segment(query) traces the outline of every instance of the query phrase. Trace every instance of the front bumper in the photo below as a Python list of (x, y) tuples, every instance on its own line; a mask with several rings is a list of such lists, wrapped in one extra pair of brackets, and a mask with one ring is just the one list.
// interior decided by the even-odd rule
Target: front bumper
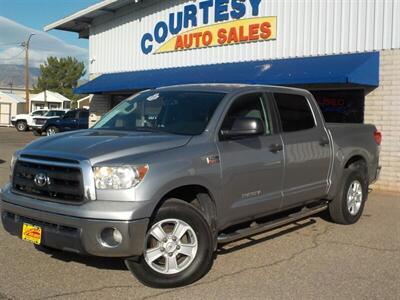
[(38, 131), (42, 129), (43, 125), (30, 125), (31, 130), (37, 130)]
[[(42, 229), (42, 240), (41, 244), (53, 248), (85, 255), (89, 255), (109, 257), (128, 257), (141, 255), (143, 251), (145, 238), (149, 220), (148, 218), (128, 221), (84, 218), (53, 213), (26, 207), (8, 202), (3, 198), (1, 202), (1, 217), (4, 229), (11, 234), (16, 236), (21, 237), (23, 223), (40, 226)], [(121, 233), (123, 238), (121, 243), (117, 246), (113, 247), (107, 246), (102, 242), (100, 234), (105, 228), (111, 228), (118, 229)]]
[(13, 126), (17, 125), (16, 124), (16, 120), (12, 120), (10, 121)]

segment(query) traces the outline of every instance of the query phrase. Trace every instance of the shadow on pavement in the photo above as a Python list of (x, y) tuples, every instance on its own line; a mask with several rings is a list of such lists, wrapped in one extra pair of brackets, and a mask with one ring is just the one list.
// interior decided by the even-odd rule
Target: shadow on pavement
[(74, 262), (86, 265), (86, 266), (93, 267), (98, 269), (117, 270), (128, 270), (124, 263), (124, 260), (121, 258), (97, 257), (93, 256), (84, 256), (68, 252), (60, 251), (62, 250), (53, 249), (41, 246), (35, 246), (36, 249), (44, 253), (49, 255), (53, 258), (66, 262)]
[(7, 161), (5, 161), (1, 159), (0, 160), (0, 164), (2, 164), (6, 162)]

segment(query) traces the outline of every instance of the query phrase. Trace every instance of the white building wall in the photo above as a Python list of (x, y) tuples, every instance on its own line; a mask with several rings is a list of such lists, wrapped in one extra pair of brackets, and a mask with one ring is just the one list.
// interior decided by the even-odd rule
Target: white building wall
[[(277, 16), (277, 39), (272, 41), (265, 41), (169, 53), (144, 55), (140, 49), (140, 42), (143, 34), (153, 29), (158, 21), (168, 21), (169, 13), (183, 10), (184, 4), (197, 3), (199, 1), (168, 0), (162, 1), (155, 5), (145, 6), (146, 2), (140, 7), (135, 6), (94, 21), (90, 29), (90, 73), (96, 74), (184, 66), (254, 60), (275, 59), (361, 52), (388, 49), (400, 48), (400, 0), (261, 0), (260, 16)], [(252, 17), (249, 8), (244, 18)], [(203, 25), (201, 16), (197, 28)], [(168, 35), (167, 40), (172, 36)]]
[(400, 121), (400, 53), (400, 49), (395, 50), (388, 50), (380, 52), (380, 86), (367, 95), (365, 99), (365, 110), (364, 119), (365, 123), (374, 123), (382, 133), (383, 137), (382, 141), (380, 157), (380, 163), (382, 169), (380, 178), (372, 188), (382, 190), (400, 192)]

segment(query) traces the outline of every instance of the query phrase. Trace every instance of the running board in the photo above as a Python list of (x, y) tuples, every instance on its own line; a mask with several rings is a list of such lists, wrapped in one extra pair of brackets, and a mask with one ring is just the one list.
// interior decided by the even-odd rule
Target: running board
[(240, 239), (258, 234), (281, 226), (286, 225), (305, 218), (323, 211), (328, 208), (327, 202), (323, 204), (310, 208), (305, 207), (298, 212), (291, 214), (286, 217), (260, 224), (247, 228), (241, 229), (229, 234), (222, 234), (218, 236), (217, 240), (219, 244), (224, 244), (232, 242)]

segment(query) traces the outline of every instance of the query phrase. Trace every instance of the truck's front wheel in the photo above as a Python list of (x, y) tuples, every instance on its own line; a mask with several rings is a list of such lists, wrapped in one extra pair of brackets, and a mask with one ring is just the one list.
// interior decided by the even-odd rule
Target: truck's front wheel
[(59, 129), (57, 127), (53, 126), (49, 126), (46, 130), (46, 135), (49, 136), (53, 135), (59, 132)]
[(22, 132), (27, 131), (28, 128), (27, 123), (26, 121), (22, 120), (21, 120), (16, 123), (16, 127), (17, 131)]
[(160, 208), (149, 229), (146, 237), (144, 253), (139, 259), (127, 259), (126, 264), (132, 273), (143, 283), (151, 287), (164, 288), (169, 288), (181, 286), (189, 284), (199, 279), (208, 272), (211, 267), (213, 260), (213, 241), (211, 229), (200, 211), (188, 203), (175, 199), (170, 199)]

